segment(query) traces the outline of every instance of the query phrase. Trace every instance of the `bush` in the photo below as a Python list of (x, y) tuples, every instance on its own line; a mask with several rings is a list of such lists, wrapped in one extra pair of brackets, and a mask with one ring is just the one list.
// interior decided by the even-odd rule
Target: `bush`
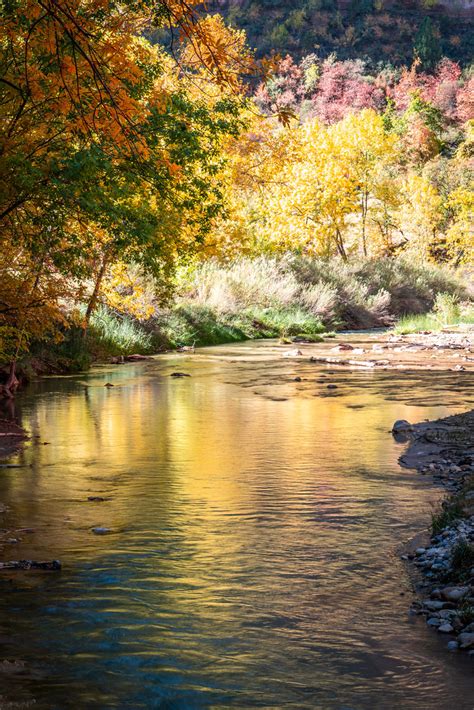
[(464, 514), (463, 506), (459, 500), (455, 498), (443, 502), (442, 506), (440, 510), (432, 513), (431, 520), (431, 526), (432, 534), (436, 535), (442, 532), (447, 527), (452, 524), (456, 520), (462, 518)]
[(439, 301), (441, 308), (449, 297), (454, 302), (467, 295), (462, 283), (451, 271), (431, 266), (419, 266), (402, 259), (357, 260), (347, 263), (337, 259), (328, 260), (300, 255), (288, 254), (280, 257), (262, 256), (254, 258), (240, 258), (227, 264), (212, 260), (197, 266), (193, 273), (183, 272), (178, 279), (178, 292), (183, 302), (209, 308), (221, 314), (236, 313), (243, 310), (282, 309), (298, 309), (317, 317), (325, 326), (364, 328), (390, 325), (399, 317), (407, 313), (425, 313), (433, 307), (438, 293), (446, 294), (445, 301)]

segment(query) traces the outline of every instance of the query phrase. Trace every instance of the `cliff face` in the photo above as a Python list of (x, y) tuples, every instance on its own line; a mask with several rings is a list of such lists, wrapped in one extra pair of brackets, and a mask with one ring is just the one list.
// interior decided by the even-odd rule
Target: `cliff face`
[(389, 61), (394, 64), (406, 64), (412, 61), (417, 43), (431, 43), (436, 53), (464, 63), (472, 62), (474, 46), (474, 0), (294, 0), (290, 3), (285, 0), (212, 0), (207, 4), (210, 12), (220, 11), (234, 27), (245, 29), (250, 44), (261, 55), (274, 51), (283, 55), (289, 53), (298, 58), (313, 52), (323, 57), (335, 51), (339, 59), (364, 58), (372, 62)]

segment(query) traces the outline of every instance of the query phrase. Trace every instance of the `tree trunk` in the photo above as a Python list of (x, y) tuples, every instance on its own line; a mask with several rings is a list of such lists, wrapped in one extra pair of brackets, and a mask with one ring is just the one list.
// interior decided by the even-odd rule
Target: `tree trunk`
[(339, 229), (336, 229), (336, 243), (338, 251), (344, 262), (347, 262), (347, 253), (346, 253), (342, 237), (340, 232)]
[(9, 375), (6, 383), (1, 388), (1, 392), (2, 396), (11, 399), (15, 396), (15, 393), (20, 383), (16, 375), (16, 366), (17, 362), (15, 358), (10, 363)]
[(363, 251), (364, 257), (367, 257), (367, 247), (366, 228), (368, 208), (368, 191), (365, 189), (362, 198), (362, 233)]
[(102, 263), (97, 275), (93, 291), (87, 307), (84, 319), (83, 336), (86, 336), (91, 316), (96, 307), (101, 286), (108, 264), (108, 255), (104, 254), (102, 261)]

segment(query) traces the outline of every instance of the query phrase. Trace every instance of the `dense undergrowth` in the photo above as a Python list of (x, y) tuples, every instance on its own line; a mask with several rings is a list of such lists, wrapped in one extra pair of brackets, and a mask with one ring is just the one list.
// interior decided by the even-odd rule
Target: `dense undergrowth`
[(69, 370), (85, 369), (92, 361), (99, 361), (114, 356), (136, 353), (147, 354), (185, 345), (212, 345), (258, 338), (291, 338), (301, 336), (316, 342), (335, 330), (372, 328), (392, 326), (403, 314), (417, 314), (421, 318), (434, 307), (440, 312), (443, 302), (455, 304), (469, 296), (461, 280), (450, 270), (411, 264), (403, 259), (344, 262), (289, 255), (280, 258), (276, 257), (241, 258), (228, 263), (208, 261), (190, 270), (184, 270), (177, 276), (176, 295), (172, 303), (164, 307), (153, 300), (154, 288), (147, 289), (151, 299), (146, 309), (152, 316), (141, 320), (102, 303), (93, 314), (86, 338), (76, 326), (66, 331), (61, 342), (46, 351), (37, 348), (33, 356), (48, 360), (50, 369)]

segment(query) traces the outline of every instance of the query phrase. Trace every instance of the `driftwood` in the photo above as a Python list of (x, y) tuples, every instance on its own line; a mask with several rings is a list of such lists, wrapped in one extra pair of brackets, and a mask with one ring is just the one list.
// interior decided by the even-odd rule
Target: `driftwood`
[(0, 563), (0, 571), (22, 570), (25, 571), (35, 570), (52, 571), (57, 571), (61, 570), (61, 564), (58, 560), (38, 562), (39, 561), (25, 560), (21, 560), (17, 561), (11, 561), (3, 563)]
[(385, 366), (390, 364), (389, 360), (352, 360), (330, 357), (315, 357), (310, 357), (310, 362), (323, 363), (333, 365), (358, 367), (369, 368), (380, 366)]

